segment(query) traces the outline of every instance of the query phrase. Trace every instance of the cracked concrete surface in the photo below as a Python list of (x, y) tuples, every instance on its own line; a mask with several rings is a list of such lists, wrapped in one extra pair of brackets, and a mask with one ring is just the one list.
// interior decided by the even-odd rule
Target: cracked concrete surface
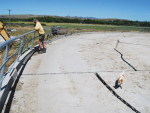
[[(47, 45), (47, 54), (36, 54), (30, 59), (25, 68), (19, 80), (18, 87), (19, 87), (15, 92), (11, 106), (10, 113), (25, 113), (29, 112), (36, 113), (45, 113), (49, 112), (56, 113), (86, 113), (111, 112), (132, 113), (133, 111), (113, 95), (97, 78), (93, 72), (98, 72), (99, 74), (115, 92), (134, 107), (141, 112), (147, 113), (150, 112), (150, 61), (149, 63), (150, 53), (150, 34), (146, 33), (134, 33), (132, 32), (126, 33), (108, 32), (99, 32), (101, 33), (96, 33), (76, 34), (62, 38)], [(125, 71), (125, 78), (123, 90), (119, 88), (117, 89), (114, 88), (115, 82), (118, 77), (123, 70)], [(120, 54), (114, 50), (117, 40), (125, 43), (119, 43), (117, 49), (117, 50), (123, 54), (123, 58), (127, 61), (139, 71), (135, 71), (128, 65), (122, 60)], [(148, 44), (149, 46), (143, 46)]]

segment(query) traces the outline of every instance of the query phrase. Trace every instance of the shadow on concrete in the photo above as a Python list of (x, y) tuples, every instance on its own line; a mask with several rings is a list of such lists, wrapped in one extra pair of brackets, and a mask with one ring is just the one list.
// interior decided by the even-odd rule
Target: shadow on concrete
[(115, 85), (116, 86), (112, 86), (116, 89), (119, 88), (118, 81), (119, 80), (116, 80)]
[(9, 113), (12, 103), (15, 92), (16, 88), (20, 78), (21, 77), (24, 70), (27, 64), (30, 59), (28, 60), (27, 61), (23, 66), (22, 64), (22, 67), (18, 76), (16, 79), (16, 80), (13, 86), (12, 86), (10, 95), (6, 104), (6, 109), (5, 107), (4, 113)]
[(118, 84), (118, 80), (116, 80), (115, 85), (116, 86), (112, 86), (116, 89), (120, 88), (118, 87), (123, 88), (119, 85)]

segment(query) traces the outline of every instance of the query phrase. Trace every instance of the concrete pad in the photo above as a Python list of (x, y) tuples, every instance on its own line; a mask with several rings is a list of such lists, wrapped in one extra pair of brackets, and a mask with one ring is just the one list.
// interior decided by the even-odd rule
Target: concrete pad
[[(19, 82), (23, 83), (21, 89), (16, 91), (14, 97), (10, 111), (11, 112), (36, 112), (57, 112), (55, 113), (64, 112), (77, 112), (82, 113), (86, 112), (88, 113), (95, 112), (93, 113), (102, 112), (134, 112), (124, 104), (111, 93), (97, 78), (94, 74), (94, 72), (98, 72), (104, 79), (114, 90), (117, 93), (134, 107), (141, 112), (149, 112), (150, 110), (149, 102), (150, 96), (149, 74), (150, 65), (148, 61), (150, 54), (148, 50), (150, 46), (140, 46), (150, 44), (149, 34), (133, 33), (113, 33), (109, 32), (107, 33), (100, 32), (102, 33), (97, 33), (77, 34), (70, 36), (65, 37), (61, 39), (55, 41), (47, 45), (47, 53), (39, 55), (35, 54), (28, 63), (25, 68), (20, 78)], [(117, 88), (119, 89), (114, 89), (115, 82), (118, 77), (123, 70), (125, 71), (124, 89)], [(117, 50), (123, 54), (123, 58), (129, 63), (133, 66), (139, 71), (135, 72), (131, 66), (121, 59), (121, 55), (114, 50), (118, 38), (120, 42), (127, 42), (125, 43), (119, 43)], [(126, 44), (131, 43), (133, 44)]]
[(43, 113), (49, 112), (58, 113), (63, 112), (68, 113), (72, 112), (73, 113), (88, 113), (95, 112), (93, 113), (102, 112), (125, 112), (131, 112), (133, 111), (111, 94), (111, 93), (97, 78), (94, 74), (63, 74), (59, 75), (55, 74), (57, 75), (41, 75), (39, 80), (40, 82), (38, 92), (38, 112), (45, 112)]

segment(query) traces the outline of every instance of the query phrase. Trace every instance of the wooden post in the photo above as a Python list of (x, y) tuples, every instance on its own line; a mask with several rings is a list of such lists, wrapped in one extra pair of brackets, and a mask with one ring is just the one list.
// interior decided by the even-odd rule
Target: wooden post
[(116, 47), (117, 48), (119, 41), (120, 40), (117, 40)]

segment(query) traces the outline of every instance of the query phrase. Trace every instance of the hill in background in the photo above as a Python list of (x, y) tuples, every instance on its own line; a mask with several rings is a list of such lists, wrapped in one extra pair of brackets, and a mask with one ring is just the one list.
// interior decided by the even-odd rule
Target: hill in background
[[(101, 20), (109, 21), (112, 20), (112, 21), (115, 20), (126, 20), (128, 19), (124, 19), (110, 18), (102, 18), (88, 17), (80, 17), (76, 16), (72, 17), (68, 15), (69, 16), (62, 17), (62, 16), (48, 15), (35, 15), (30, 14), (26, 15), (10, 15), (10, 18), (16, 18), (21, 19), (25, 19), (33, 17), (48, 17), (46, 16), (55, 17), (63, 18), (76, 19), (84, 19), (82, 20), (87, 19)], [(0, 15), (0, 18), (9, 18), (9, 15)]]

